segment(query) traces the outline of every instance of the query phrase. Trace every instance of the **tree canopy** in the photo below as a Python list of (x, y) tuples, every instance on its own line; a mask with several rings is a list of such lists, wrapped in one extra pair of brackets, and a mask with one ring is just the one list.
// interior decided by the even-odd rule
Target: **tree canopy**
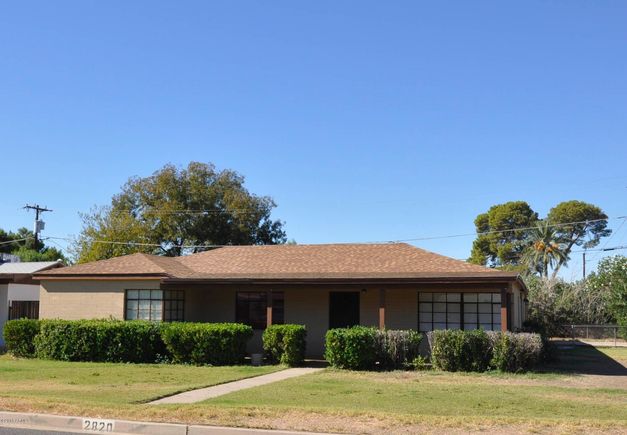
[(560, 242), (559, 235), (555, 227), (550, 225), (547, 220), (538, 222), (537, 227), (530, 230), (528, 238), (531, 244), (525, 249), (523, 256), (523, 261), (530, 271), (536, 272), (541, 276), (548, 277), (550, 269), (553, 269), (553, 279), (559, 269), (559, 264), (564, 264), (567, 260), (567, 256), (564, 249), (564, 244)]
[(526, 245), (525, 241), (528, 236), (528, 228), (535, 226), (538, 220), (538, 214), (524, 201), (514, 201), (492, 206), (488, 211), (477, 216), (475, 220), (475, 225), (478, 235), (473, 244), (471, 255), (469, 261), (476, 264), (487, 265), (493, 267), (514, 266), (518, 265)]
[(553, 270), (553, 277), (569, 260), (572, 249), (577, 246), (587, 249), (598, 245), (601, 238), (611, 235), (611, 230), (607, 228), (607, 215), (597, 206), (580, 201), (574, 200), (560, 203), (551, 209), (545, 218), (540, 220), (537, 213), (524, 201), (515, 201), (493, 206), (485, 213), (479, 214), (475, 220), (477, 236), (474, 242), (469, 262), (502, 268), (526, 270), (548, 277), (549, 268)]
[(599, 244), (601, 238), (611, 235), (611, 230), (607, 228), (607, 221), (608, 217), (600, 208), (595, 205), (575, 200), (563, 202), (557, 205), (550, 210), (546, 218), (547, 222), (554, 226), (557, 238), (565, 245), (565, 249), (568, 253), (575, 246), (579, 246), (585, 249), (593, 248)]
[(624, 327), (622, 332), (623, 336), (627, 337), (627, 257), (618, 255), (613, 257), (607, 257), (600, 260), (596, 272), (593, 272), (587, 279), (591, 288), (596, 291), (605, 295), (608, 300), (609, 309), (617, 323)]
[(43, 241), (39, 240), (35, 244), (34, 233), (26, 228), (20, 228), (15, 232), (6, 232), (0, 228), (0, 253), (5, 253), (15, 255), (19, 257), (21, 261), (27, 262), (32, 261), (55, 261), (60, 259), (67, 263), (67, 260), (62, 251), (54, 247), (46, 246)]
[(213, 164), (192, 162), (183, 170), (169, 164), (145, 178), (132, 177), (112, 199), (110, 205), (93, 209), (88, 213), (82, 214), (83, 228), (74, 246), (74, 254), (79, 262), (93, 261), (136, 252), (143, 252), (176, 257), (185, 253), (201, 251), (212, 245), (240, 245), (285, 243), (286, 237), (282, 221), (271, 219), (271, 211), (277, 206), (270, 197), (253, 195), (244, 186), (244, 177), (233, 170), (217, 170)]

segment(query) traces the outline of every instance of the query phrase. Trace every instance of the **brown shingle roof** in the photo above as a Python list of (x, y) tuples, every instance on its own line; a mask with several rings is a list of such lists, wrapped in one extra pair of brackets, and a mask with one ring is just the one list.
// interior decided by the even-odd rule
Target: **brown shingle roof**
[(222, 280), (227, 279), (337, 279), (471, 277), (515, 278), (516, 274), (483, 267), (437, 254), (403, 243), (385, 244), (279, 245), (243, 246), (224, 247), (183, 257), (162, 257), (143, 254), (136, 254), (44, 272), (38, 276), (95, 276), (114, 275), (157, 276), (169, 278)]
[(60, 269), (46, 271), (38, 274), (38, 276), (47, 275), (73, 276), (77, 275), (84, 276), (130, 275), (137, 276), (182, 276), (193, 272), (188, 270), (174, 258), (163, 257), (141, 253), (138, 253), (109, 259), (80, 264)]

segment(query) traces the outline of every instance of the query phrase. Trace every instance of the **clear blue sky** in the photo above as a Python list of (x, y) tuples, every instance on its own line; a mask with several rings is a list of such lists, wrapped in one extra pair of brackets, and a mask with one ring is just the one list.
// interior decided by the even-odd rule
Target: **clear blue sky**
[[(278, 204), (274, 217), (285, 220), (288, 236), (300, 243), (390, 240), (471, 232), (475, 216), (497, 202), (525, 199), (542, 215), (561, 200), (578, 199), (599, 204), (611, 218), (627, 214), (627, 1), (466, 2), (456, 2), (218, 1), (76, 1), (4, 2), (0, 7), (0, 141), (2, 165), (0, 228), (32, 227), (32, 215), (20, 208), (27, 202), (38, 202), (55, 210), (45, 216), (47, 236), (66, 236), (80, 232), (78, 212), (108, 201), (130, 175), (147, 176), (167, 162), (183, 165), (192, 160), (205, 161), (244, 173), (250, 191), (273, 196)], [(458, 258), (468, 257), (473, 237), (415, 242), (419, 246)], [(627, 243), (627, 223), (609, 242), (610, 246)], [(582, 264), (577, 255), (567, 277), (578, 275)]]

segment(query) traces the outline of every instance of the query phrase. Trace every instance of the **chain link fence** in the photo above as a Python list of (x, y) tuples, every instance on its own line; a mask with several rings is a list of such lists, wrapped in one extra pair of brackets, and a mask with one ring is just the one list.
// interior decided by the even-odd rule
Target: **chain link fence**
[(576, 325), (563, 325), (565, 331), (567, 331), (569, 337), (574, 339), (609, 342), (616, 346), (620, 343), (625, 343), (621, 335), (625, 333), (625, 328), (618, 325)]

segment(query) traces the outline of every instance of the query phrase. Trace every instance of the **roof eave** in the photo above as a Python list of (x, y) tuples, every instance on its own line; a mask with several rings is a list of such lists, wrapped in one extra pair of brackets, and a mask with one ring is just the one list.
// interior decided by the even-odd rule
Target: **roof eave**
[(72, 274), (52, 274), (38, 273), (33, 275), (33, 279), (41, 281), (42, 280), (122, 280), (127, 279), (131, 280), (136, 279), (158, 279), (169, 278), (169, 275), (161, 273), (144, 273), (122, 274), (80, 274), (76, 273)]
[(487, 276), (461, 276), (405, 277), (323, 277), (319, 278), (301, 277), (241, 277), (219, 278), (185, 278), (169, 277), (162, 280), (163, 284), (237, 284), (241, 283), (252, 284), (347, 284), (351, 283), (356, 284), (422, 284), (477, 283), (501, 283), (506, 284), (517, 280), (517, 276), (513, 275), (489, 275)]

